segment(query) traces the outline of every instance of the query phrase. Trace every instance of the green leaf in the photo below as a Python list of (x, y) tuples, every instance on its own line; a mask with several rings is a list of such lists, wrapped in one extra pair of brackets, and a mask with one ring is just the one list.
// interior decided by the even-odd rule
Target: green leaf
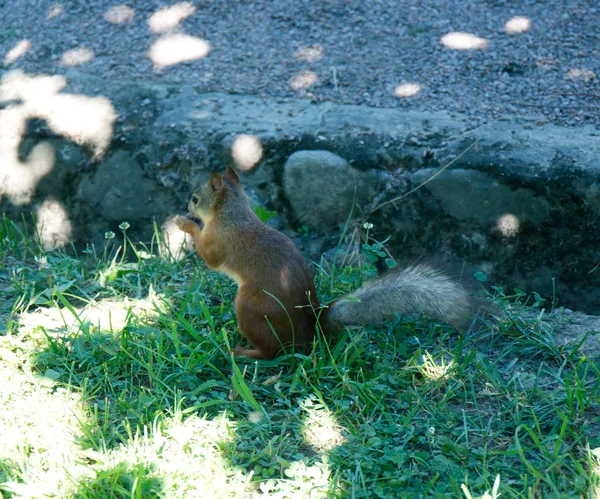
[(376, 436), (371, 438), (367, 441), (366, 446), (370, 448), (373, 447), (380, 447), (382, 444), (382, 439)]
[(256, 206), (253, 210), (254, 212), (257, 216), (262, 222), (266, 222), (270, 219), (278, 215), (276, 211), (270, 211), (262, 207), (258, 206)]
[(474, 278), (480, 282), (486, 282), (487, 280), (487, 275), (484, 273), (479, 271), (474, 273)]
[(50, 368), (45, 371), (44, 376), (53, 380), (57, 380), (60, 378), (61, 374), (61, 373), (53, 369)]
[(233, 373), (231, 379), (233, 387), (243, 400), (254, 408), (257, 412), (265, 413), (261, 406), (252, 393), (250, 389), (244, 379), (243, 375), (241, 371), (235, 362), (232, 357), (232, 365)]

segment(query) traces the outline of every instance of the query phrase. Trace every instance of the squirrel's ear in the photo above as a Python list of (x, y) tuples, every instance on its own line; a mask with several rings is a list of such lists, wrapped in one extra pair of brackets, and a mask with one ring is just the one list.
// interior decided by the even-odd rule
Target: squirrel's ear
[(223, 175), (224, 178), (232, 182), (237, 185), (240, 185), (240, 180), (235, 170), (229, 166), (228, 165)]
[(223, 185), (223, 180), (222, 176), (217, 174), (213, 174), (210, 178), (208, 184), (212, 191), (215, 192), (221, 189)]

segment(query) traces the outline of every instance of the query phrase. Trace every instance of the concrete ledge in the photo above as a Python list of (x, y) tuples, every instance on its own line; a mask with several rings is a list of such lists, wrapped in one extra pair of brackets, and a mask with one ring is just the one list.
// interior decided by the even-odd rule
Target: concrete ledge
[[(69, 231), (66, 238), (46, 229), (49, 244), (64, 244), (64, 240), (102, 245), (105, 231), (116, 231), (121, 220), (130, 222), (132, 238), (150, 239), (152, 217), (167, 231), (171, 215), (184, 211), (191, 188), (228, 162), (239, 167), (253, 200), (279, 212), (280, 227), (291, 232), (304, 224), (314, 238), (304, 238), (306, 252), (312, 257), (331, 246), (324, 234), (345, 221), (342, 210), (324, 209), (321, 215), (315, 203), (302, 204), (302, 199), (323, 198), (323, 206), (346, 206), (352, 182), (361, 179), (360, 221), (370, 220), (378, 237), (390, 236), (389, 249), (401, 258), (438, 253), (486, 272), (489, 282), (539, 293), (570, 308), (600, 314), (600, 132), (596, 127), (563, 128), (516, 117), (473, 128), (465, 118), (447, 113), (422, 113), (303, 101), (283, 102), (249, 96), (198, 93), (190, 86), (175, 87), (128, 81), (107, 81), (72, 72), (62, 79), (12, 73), (4, 73), (0, 85), (0, 149), (3, 211), (15, 216), (26, 210), (40, 215), (50, 199), (61, 221), (57, 229)], [(317, 153), (291, 196), (284, 165), (292, 153), (304, 150), (327, 151), (340, 157), (340, 162), (324, 162)], [(55, 158), (44, 154), (47, 165), (38, 166), (41, 140), (53, 147)], [(369, 214), (378, 204), (403, 195), (427, 181), (422, 187), (395, 203)], [(476, 141), (476, 145), (444, 172), (427, 180)], [(332, 189), (329, 178), (344, 183), (343, 188)], [(15, 181), (26, 173), (27, 182)]]

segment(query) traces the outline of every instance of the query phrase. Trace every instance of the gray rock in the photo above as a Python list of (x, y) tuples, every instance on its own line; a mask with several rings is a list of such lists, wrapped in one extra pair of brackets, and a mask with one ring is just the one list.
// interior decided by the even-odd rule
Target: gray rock
[(97, 208), (99, 215), (106, 219), (118, 222), (136, 220), (147, 215), (147, 194), (141, 166), (126, 151), (117, 151), (98, 167), (94, 176), (86, 178), (80, 183), (79, 197)]
[(599, 334), (600, 328), (600, 316), (592, 316), (580, 313), (574, 313), (569, 310), (562, 313), (568, 318), (568, 321), (563, 321), (563, 324), (556, 328), (555, 336), (555, 340), (558, 346), (567, 346), (567, 348), (572, 348), (580, 343), (584, 336), (587, 336), (581, 345), (579, 352), (593, 358), (600, 358), (600, 338)]
[(133, 230), (142, 229), (142, 233), (148, 233), (152, 228), (152, 224), (147, 224), (146, 230), (141, 227), (137, 227), (135, 223), (141, 224), (146, 222), (152, 217), (162, 219), (168, 215), (184, 209), (186, 204), (177, 202), (174, 196), (164, 189), (158, 181), (153, 181), (145, 175), (139, 163), (128, 152), (120, 150), (114, 153), (98, 166), (94, 175), (84, 177), (80, 182), (77, 194), (77, 200), (89, 206), (96, 220), (105, 220), (110, 223), (119, 223), (123, 221), (134, 223)]
[(351, 212), (355, 200), (359, 207), (369, 202), (376, 194), (380, 183), (379, 176), (376, 171), (361, 172), (351, 167), (346, 160), (328, 151), (318, 150), (316, 151), (298, 151), (291, 155), (284, 165), (283, 184), (285, 195), (291, 205), (294, 216), (298, 222), (318, 232), (324, 232), (332, 228), (344, 224)]

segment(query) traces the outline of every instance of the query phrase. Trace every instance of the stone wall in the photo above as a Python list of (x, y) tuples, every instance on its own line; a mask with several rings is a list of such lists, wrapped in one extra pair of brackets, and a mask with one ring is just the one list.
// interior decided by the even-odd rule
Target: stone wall
[(153, 234), (153, 222), (176, 238), (169, 221), (174, 214), (185, 212), (189, 194), (196, 185), (229, 163), (237, 167), (253, 201), (279, 213), (271, 223), (293, 235), (309, 257), (316, 257), (334, 246), (355, 200), (353, 227), (360, 231), (365, 220), (374, 224), (373, 234), (380, 239), (390, 236), (387, 247), (402, 260), (428, 254), (439, 255), (485, 273), (490, 283), (538, 292), (564, 306), (600, 314), (600, 200), (599, 131), (593, 127), (565, 128), (513, 118), (475, 127), (459, 116), (299, 101), (281, 101), (248, 96), (197, 93), (191, 86), (169, 87), (136, 82), (105, 81), (76, 73), (61, 77), (36, 76), (13, 72), (3, 74), (0, 89), (0, 180), (2, 210), (17, 220), (22, 212), (34, 212), (47, 247), (68, 243), (103, 245), (105, 231), (118, 232), (118, 224), (128, 221), (132, 238), (148, 241)]

